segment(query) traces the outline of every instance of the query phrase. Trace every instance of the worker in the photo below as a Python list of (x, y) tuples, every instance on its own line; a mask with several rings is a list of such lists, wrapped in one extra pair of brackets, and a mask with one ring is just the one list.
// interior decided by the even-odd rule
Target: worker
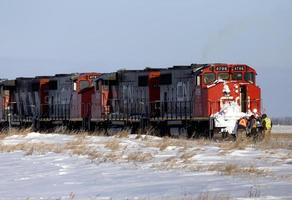
[(253, 115), (251, 115), (248, 122), (248, 128), (249, 136), (252, 137), (255, 142), (258, 140), (257, 124), (257, 120), (255, 116)]
[(262, 141), (264, 137), (263, 134), (262, 119), (261, 115), (260, 117), (259, 115), (257, 118), (256, 116), (257, 128), (258, 140), (261, 141)]
[(269, 118), (268, 117), (266, 114), (263, 114), (262, 117), (262, 125), (263, 131), (264, 141), (267, 142), (270, 140), (271, 135), (271, 131), (273, 124), (272, 125), (272, 120)]
[(238, 120), (237, 131), (237, 138), (238, 142), (240, 140), (244, 140), (244, 138), (246, 138), (247, 133), (247, 129), (248, 121), (246, 117), (243, 117)]

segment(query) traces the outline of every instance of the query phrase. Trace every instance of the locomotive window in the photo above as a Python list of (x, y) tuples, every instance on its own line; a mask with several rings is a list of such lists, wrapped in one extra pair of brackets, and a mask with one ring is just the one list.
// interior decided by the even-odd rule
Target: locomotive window
[(172, 74), (161, 74), (160, 79), (160, 85), (168, 85), (172, 84)]
[(57, 90), (58, 89), (58, 85), (56, 80), (52, 80), (50, 81), (49, 82), (49, 90)]
[(250, 72), (246, 72), (244, 76), (245, 81), (253, 83), (255, 82), (255, 78), (254, 74)]
[(218, 73), (218, 80), (229, 80), (229, 73)]
[(205, 75), (204, 73), (204, 78), (203, 79), (205, 84), (208, 84), (213, 82), (214, 80), (215, 82), (216, 77), (214, 73), (206, 73)]
[(77, 91), (77, 83), (75, 81), (73, 84), (73, 90), (76, 91)]
[(102, 85), (107, 86), (109, 86), (109, 80), (103, 80), (102, 83)]
[(234, 72), (232, 75), (232, 80), (242, 80), (242, 73), (240, 72)]
[(199, 76), (197, 76), (196, 81), (197, 86), (199, 86), (201, 83), (201, 77)]
[(97, 92), (99, 89), (99, 81), (101, 80), (96, 80), (94, 83), (94, 85), (96, 89)]
[(148, 76), (139, 76), (138, 79), (138, 86), (140, 87), (144, 87), (148, 85)]
[(80, 90), (82, 90), (89, 87), (90, 86), (89, 81), (85, 80), (81, 81), (80, 81), (79, 85), (80, 83)]

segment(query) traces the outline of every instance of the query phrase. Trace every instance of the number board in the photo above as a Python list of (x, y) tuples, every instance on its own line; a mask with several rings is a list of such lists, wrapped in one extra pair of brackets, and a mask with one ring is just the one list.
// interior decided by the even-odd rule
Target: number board
[(90, 74), (89, 79), (94, 80), (92, 79), (97, 79), (99, 77), (95, 75), (91, 75)]
[(235, 71), (244, 71), (245, 70), (245, 66), (234, 66), (233, 69)]
[(215, 70), (218, 71), (228, 71), (228, 66), (219, 66), (215, 67)]

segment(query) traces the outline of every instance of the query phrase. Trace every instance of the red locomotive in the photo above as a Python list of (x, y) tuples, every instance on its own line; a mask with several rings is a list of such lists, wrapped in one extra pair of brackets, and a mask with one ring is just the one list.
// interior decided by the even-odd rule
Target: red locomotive
[[(213, 64), (202, 67), (202, 69), (198, 69), (199, 71), (197, 75), (197, 85), (195, 93), (195, 97), (196, 101), (194, 109), (194, 116), (210, 116), (220, 111), (225, 103), (234, 101), (241, 107), (241, 111), (245, 113), (250, 112), (261, 113), (261, 93), (260, 89), (256, 84), (256, 71), (250, 67), (246, 65)], [(204, 104), (206, 106), (199, 106)]]
[[(193, 64), (188, 66), (176, 66), (169, 68), (147, 68), (143, 70), (122, 70), (112, 73), (92, 73), (57, 75), (50, 77), (22, 78), (16, 80), (14, 85), (5, 81), (0, 82), (2, 101), (9, 98), (11, 122), (39, 124), (38, 128), (45, 124), (62, 124), (92, 129), (95, 127), (100, 128), (107, 128), (113, 126), (130, 126), (136, 128), (148, 126), (154, 126), (164, 134), (185, 134), (192, 136), (198, 133), (211, 134), (216, 130), (223, 131), (225, 127), (214, 121), (215, 115), (230, 104), (237, 105), (239, 112), (249, 114), (261, 114), (261, 90), (256, 84), (256, 71), (247, 65), (231, 64)], [(3, 122), (7, 117), (7, 105), (3, 103), (0, 112)]]

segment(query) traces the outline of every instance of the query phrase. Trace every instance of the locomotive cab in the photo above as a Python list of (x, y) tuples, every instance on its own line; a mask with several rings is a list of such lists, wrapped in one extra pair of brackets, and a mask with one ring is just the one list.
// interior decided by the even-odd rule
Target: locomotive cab
[[(210, 65), (205, 65), (200, 68), (196, 69), (195, 74), (197, 82), (194, 94), (195, 95), (194, 108), (194, 116), (214, 117), (215, 116), (228, 116), (222, 120), (220, 125), (216, 124), (215, 127), (224, 127), (229, 124), (231, 128), (233, 125), (233, 130), (229, 129), (227, 132), (231, 133), (234, 129), (236, 122), (241, 116), (254, 115), (256, 116), (261, 114), (261, 90), (256, 84), (256, 71), (248, 65), (234, 64), (208, 64)], [(231, 119), (234, 122), (230, 122), (226, 122)], [(226, 115), (228, 108), (230, 112)]]
[(244, 113), (251, 113), (260, 114), (261, 103), (260, 98), (260, 88), (256, 84), (256, 71), (252, 68), (246, 65), (219, 64), (214, 64), (206, 66), (202, 68), (197, 76), (197, 84), (205, 95), (206, 96), (202, 96), (208, 104), (207, 110), (205, 109), (202, 114), (210, 116), (220, 111), (226, 103), (236, 102), (240, 107), (240, 111)]

